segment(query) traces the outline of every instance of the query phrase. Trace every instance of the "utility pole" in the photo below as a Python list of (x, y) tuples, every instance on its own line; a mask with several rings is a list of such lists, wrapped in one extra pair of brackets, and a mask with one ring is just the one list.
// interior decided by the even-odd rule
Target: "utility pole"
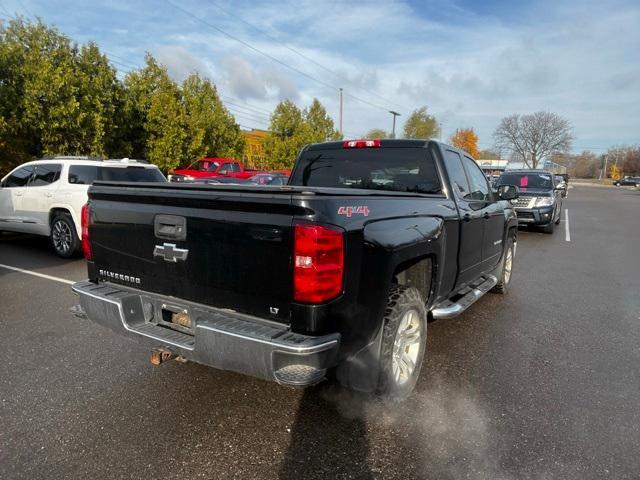
[(393, 111), (389, 111), (389, 113), (391, 113), (393, 117), (392, 132), (392, 136), (390, 137), (395, 139), (395, 131), (396, 121), (396, 117), (401, 115), (400, 113)]
[(339, 110), (339, 131), (342, 139), (343, 137), (344, 139), (343, 128), (343, 88), (339, 88), (339, 101), (340, 105)]
[(604, 167), (601, 173), (600, 178), (601, 179), (605, 178), (606, 180), (606, 172), (608, 160), (608, 156), (606, 153), (604, 156)]
[(442, 141), (442, 122), (439, 122), (439, 140)]

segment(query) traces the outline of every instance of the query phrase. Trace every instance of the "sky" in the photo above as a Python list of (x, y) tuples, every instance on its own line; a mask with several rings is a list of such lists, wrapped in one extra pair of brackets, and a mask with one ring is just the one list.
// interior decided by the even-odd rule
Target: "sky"
[(194, 71), (210, 78), (217, 86), (228, 107), (243, 128), (268, 128), (268, 115), (280, 99), (289, 98), (303, 108), (317, 97), (338, 125), (340, 87), (344, 91), (343, 128), (346, 137), (356, 138), (373, 128), (391, 130), (392, 116), (388, 110), (399, 112), (397, 132), (411, 111), (424, 105), (441, 122), (444, 141), (458, 128), (471, 127), (478, 133), (480, 148), (493, 147), (492, 133), (503, 116), (549, 110), (569, 119), (573, 127), (575, 153), (586, 149), (603, 154), (611, 145), (640, 144), (640, 1), (468, 1), (322, 1), (170, 0), (112, 1), (101, 4), (78, 0), (0, 0), (0, 18), (20, 15), (53, 24), (79, 44), (95, 40), (121, 74), (143, 64), (146, 51), (154, 55), (178, 82)]

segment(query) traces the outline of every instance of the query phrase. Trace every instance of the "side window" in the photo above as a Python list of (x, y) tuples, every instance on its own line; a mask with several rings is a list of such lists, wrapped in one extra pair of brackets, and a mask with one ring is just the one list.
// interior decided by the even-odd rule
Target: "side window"
[(236, 173), (236, 172), (240, 172), (240, 165), (237, 163), (231, 163), (230, 166), (230, 171)]
[(6, 180), (4, 185), (6, 188), (17, 187), (21, 187), (26, 186), (34, 171), (34, 167), (30, 165), (30, 166), (21, 167), (12, 173)]
[(231, 164), (227, 164), (229, 163), (222, 165), (218, 173), (221, 174), (228, 174), (231, 170)]
[(73, 165), (69, 167), (68, 181), (70, 184), (74, 184), (91, 185), (98, 177), (98, 167), (89, 165)]
[(59, 179), (62, 167), (62, 165), (58, 164), (40, 164), (35, 166), (35, 174), (31, 180), (29, 184), (30, 187), (44, 186), (55, 182)]
[(465, 197), (465, 199), (473, 201), (492, 201), (492, 196), (485, 176), (475, 161), (468, 157), (463, 155), (463, 160), (464, 166), (467, 172), (470, 184), (470, 192)]
[(445, 150), (444, 161), (452, 186), (462, 198), (466, 198), (470, 191), (469, 183), (461, 162), (460, 156), (458, 153), (451, 150)]

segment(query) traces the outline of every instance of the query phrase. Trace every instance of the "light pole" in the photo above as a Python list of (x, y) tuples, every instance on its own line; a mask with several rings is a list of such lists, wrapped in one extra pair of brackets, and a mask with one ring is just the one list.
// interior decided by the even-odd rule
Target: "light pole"
[(393, 117), (392, 132), (391, 138), (395, 138), (395, 131), (396, 121), (396, 117), (401, 115), (400, 113), (393, 111), (389, 111), (389, 113), (391, 113)]
[(339, 129), (341, 138), (344, 138), (343, 129), (343, 88), (339, 88), (339, 101), (340, 105), (339, 112)]

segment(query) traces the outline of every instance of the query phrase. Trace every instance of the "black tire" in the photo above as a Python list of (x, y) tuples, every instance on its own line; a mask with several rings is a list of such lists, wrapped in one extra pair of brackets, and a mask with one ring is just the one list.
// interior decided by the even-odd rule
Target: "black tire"
[(560, 213), (558, 214), (558, 218), (555, 222), (555, 225), (559, 225), (561, 221), (562, 213), (561, 214), (562, 210), (563, 209), (560, 209)]
[[(498, 280), (497, 284), (492, 288), (491, 292), (496, 293), (503, 294), (507, 293), (511, 278), (516, 249), (513, 237), (509, 236), (507, 239), (506, 245), (505, 254), (496, 272)], [(510, 262), (509, 259), (509, 254), (510, 256)]]
[(59, 256), (63, 258), (70, 258), (78, 254), (81, 245), (80, 240), (77, 235), (74, 223), (70, 214), (66, 213), (57, 213), (53, 218), (51, 224), (51, 232), (50, 239), (53, 250)]
[[(378, 392), (385, 400), (401, 401), (407, 398), (412, 392), (419, 377), (426, 346), (427, 324), (427, 312), (424, 299), (416, 288), (403, 286), (393, 286), (390, 291), (388, 296), (384, 319), (382, 344), (380, 360), (380, 374)], [(407, 315), (419, 326), (418, 340), (408, 345), (395, 343), (400, 328)], [(399, 351), (393, 351), (401, 346), (403, 351), (402, 359), (406, 353), (408, 359), (415, 354), (414, 368), (408, 373), (409, 364), (399, 358)], [(407, 372), (406, 376), (397, 372)]]

